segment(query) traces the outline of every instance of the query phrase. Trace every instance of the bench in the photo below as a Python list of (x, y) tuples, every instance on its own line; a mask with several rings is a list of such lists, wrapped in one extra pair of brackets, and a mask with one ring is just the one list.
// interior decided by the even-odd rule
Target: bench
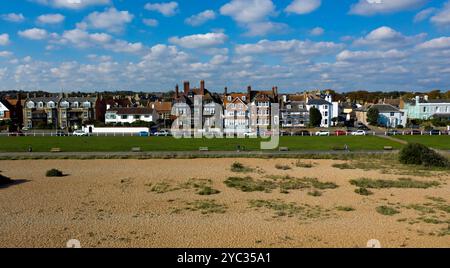
[(133, 152), (141, 152), (141, 148), (139, 147), (134, 147), (130, 150)]
[(207, 147), (201, 147), (200, 146), (199, 151), (209, 151), (209, 148)]
[(279, 147), (279, 151), (282, 152), (290, 151), (289, 150), (289, 148), (287, 147)]
[(61, 148), (51, 148), (50, 152), (53, 153), (58, 153), (62, 152)]
[(389, 151), (393, 150), (393, 147), (391, 146), (384, 146), (384, 150)]

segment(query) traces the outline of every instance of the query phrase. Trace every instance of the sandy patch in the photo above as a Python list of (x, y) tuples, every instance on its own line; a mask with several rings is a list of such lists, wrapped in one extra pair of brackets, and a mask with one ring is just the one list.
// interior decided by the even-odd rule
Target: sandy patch
[[(365, 247), (368, 239), (378, 239), (384, 247), (450, 247), (450, 234), (439, 233), (450, 225), (450, 213), (439, 209), (450, 204), (449, 174), (439, 174), (422, 178), (392, 174), (384, 174), (376, 170), (365, 171), (360, 169), (344, 170), (333, 168), (331, 164), (344, 162), (331, 160), (301, 160), (314, 163), (312, 168), (295, 167), (296, 159), (238, 159), (241, 164), (253, 168), (253, 172), (243, 174), (231, 172), (230, 168), (235, 159), (220, 159), (162, 160), (64, 160), (0, 161), (0, 171), (5, 175), (22, 182), (0, 190), (0, 247), (64, 247), (68, 239), (79, 239), (84, 247)], [(313, 189), (297, 189), (282, 194), (278, 188), (269, 192), (243, 192), (237, 189), (227, 187), (223, 182), (230, 176), (250, 176), (257, 180), (269, 180), (274, 175), (317, 178), (320, 182), (334, 182), (339, 188), (320, 190), (321, 196), (308, 195)], [(405, 176), (424, 181), (439, 181), (441, 186), (425, 189), (373, 189), (374, 194), (369, 196), (357, 195), (349, 181), (363, 177), (378, 179), (397, 179)], [(284, 204), (292, 204), (294, 213), (290, 215), (277, 214), (275, 210), (265, 207), (251, 207), (249, 200), (276, 200)], [(210, 180), (208, 186), (221, 192), (213, 195), (199, 195), (196, 187), (179, 186), (194, 178), (200, 180)], [(375, 208), (384, 205), (396, 208), (400, 213), (388, 217), (377, 212)], [(59, 178), (45, 178), (45, 172), (52, 168), (60, 169), (69, 176)], [(406, 207), (412, 204), (426, 204), (435, 210), (428, 214)], [(159, 183), (168, 183), (170, 190), (159, 193), (151, 190)], [(220, 206), (224, 211), (208, 212), (209, 201)], [(278, 165), (290, 165), (293, 169), (281, 170), (274, 167)], [(352, 207), (353, 211), (338, 211), (337, 206)], [(423, 218), (434, 218), (435, 222), (425, 222)], [(206, 206), (206, 211), (201, 208), (193, 208), (198, 204)], [(428, 197), (444, 198), (435, 202)]]

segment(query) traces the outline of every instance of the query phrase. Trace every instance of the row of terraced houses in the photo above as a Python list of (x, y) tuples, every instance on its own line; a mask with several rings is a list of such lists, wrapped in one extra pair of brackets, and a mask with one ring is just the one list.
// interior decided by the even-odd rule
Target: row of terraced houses
[[(224, 128), (239, 132), (249, 131), (251, 126), (267, 128), (271, 128), (272, 108), (273, 104), (278, 104), (280, 108), (279, 113), (280, 127), (285, 128), (300, 128), (309, 126), (309, 113), (312, 107), (317, 108), (322, 116), (320, 127), (329, 127), (348, 122), (358, 121), (367, 124), (367, 112), (370, 107), (378, 108), (380, 114), (379, 123), (387, 127), (405, 126), (409, 118), (428, 119), (436, 116), (450, 118), (450, 100), (430, 100), (425, 96), (409, 100), (401, 104), (386, 102), (371, 104), (348, 103), (336, 102), (327, 91), (312, 91), (299, 94), (281, 94), (276, 86), (266, 90), (256, 90), (249, 86), (244, 91), (232, 92), (225, 88), (222, 93), (216, 93), (207, 89), (205, 81), (201, 81), (199, 87), (191, 87), (190, 82), (185, 81), (182, 89), (177, 85), (171, 98), (163, 100), (158, 98), (145, 101), (138, 96), (125, 98), (108, 96), (104, 98), (101, 94), (92, 95), (70, 96), (63, 94), (48, 94), (44, 96), (33, 96), (27, 95), (26, 100), (6, 98), (0, 101), (0, 120), (15, 118), (23, 127), (30, 128), (76, 129), (89, 123), (100, 122), (110, 125), (132, 124), (136, 122), (170, 123), (179, 116), (191, 112), (191, 121), (187, 124), (195, 125), (195, 106), (196, 97), (201, 96), (202, 118), (202, 126), (214, 121), (214, 115), (219, 114)], [(182, 124), (187, 122), (180, 121), (177, 123)], [(169, 124), (163, 124), (166, 128)]]

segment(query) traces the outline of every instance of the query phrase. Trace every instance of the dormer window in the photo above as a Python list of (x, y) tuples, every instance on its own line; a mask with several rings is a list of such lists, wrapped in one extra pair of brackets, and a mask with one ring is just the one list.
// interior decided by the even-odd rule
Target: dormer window
[(44, 105), (43, 102), (39, 102), (38, 104), (38, 108), (43, 108)]
[(73, 108), (78, 108), (79, 106), (78, 102), (73, 102), (72, 105)]
[(55, 103), (51, 101), (52, 102), (48, 102), (47, 105), (48, 108), (54, 108), (55, 107)]
[(246, 101), (246, 96), (243, 96), (242, 99), (244, 101)]
[(227, 97), (228, 101), (232, 101), (232, 98), (233, 97), (229, 96)]
[(69, 103), (67, 101), (63, 101), (65, 102), (62, 102), (60, 106), (63, 108), (69, 108)]
[(91, 107), (91, 103), (89, 102), (84, 102), (83, 105), (84, 108), (90, 108)]
[(34, 102), (31, 101), (27, 103), (27, 108), (31, 109), (35, 108), (35, 106)]

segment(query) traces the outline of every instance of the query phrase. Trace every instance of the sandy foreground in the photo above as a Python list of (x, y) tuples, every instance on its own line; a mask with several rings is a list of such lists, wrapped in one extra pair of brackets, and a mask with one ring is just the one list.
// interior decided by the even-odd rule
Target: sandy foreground
[[(0, 161), (0, 173), (19, 182), (0, 189), (0, 247), (65, 247), (68, 239), (78, 239), (84, 247), (366, 247), (368, 239), (378, 239), (383, 247), (450, 247), (450, 234), (440, 234), (441, 230), (449, 228), (450, 212), (437, 211), (425, 216), (419, 211), (406, 206), (416, 204), (432, 204), (430, 197), (441, 200), (439, 204), (450, 205), (450, 176), (447, 172), (425, 177), (406, 176), (417, 180), (441, 182), (440, 186), (427, 189), (373, 189), (374, 195), (364, 196), (354, 193), (355, 188), (348, 180), (364, 177), (375, 179), (397, 179), (405, 176), (373, 170), (365, 171), (360, 169), (344, 170), (333, 168), (332, 164), (345, 162), (332, 160), (301, 160), (314, 163), (314, 168), (302, 168), (295, 165), (296, 159), (238, 159), (239, 162), (256, 170), (245, 174), (234, 173), (229, 169), (235, 159), (162, 159), (158, 160), (52, 160)], [(334, 182), (339, 188), (322, 190), (322, 196), (311, 196), (308, 189), (293, 190), (282, 194), (278, 188), (269, 192), (243, 192), (237, 189), (227, 187), (223, 182), (230, 176), (251, 176), (256, 179), (266, 179), (271, 175), (289, 175), (295, 177), (313, 177), (325, 182)], [(269, 208), (250, 206), (250, 200), (276, 200), (313, 209), (305, 214), (282, 215)], [(219, 194), (204, 196), (198, 194), (194, 188), (176, 188), (192, 178), (212, 180), (211, 187), (220, 191)], [(197, 200), (212, 200), (222, 205), (225, 211), (202, 214), (200, 210), (187, 209)], [(400, 213), (390, 216), (377, 213), (376, 208), (383, 205), (396, 207)], [(45, 178), (45, 172), (52, 168), (58, 168), (68, 175), (61, 178)], [(151, 188), (162, 182), (174, 189), (162, 193), (153, 192)], [(275, 168), (276, 164), (290, 165), (292, 170), (280, 170)], [(420, 220), (421, 216), (439, 219), (439, 223)], [(355, 211), (341, 211), (338, 206), (352, 207)]]

